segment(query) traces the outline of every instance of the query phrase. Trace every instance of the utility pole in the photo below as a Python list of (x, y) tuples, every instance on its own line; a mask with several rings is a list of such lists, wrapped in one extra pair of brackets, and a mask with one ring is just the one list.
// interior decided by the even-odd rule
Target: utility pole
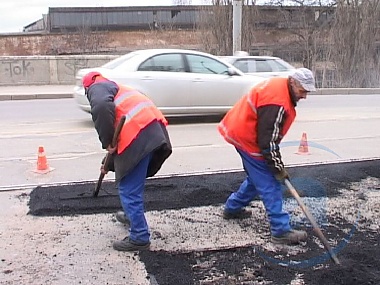
[(241, 38), (242, 14), (242, 0), (233, 0), (233, 54), (237, 53), (236, 52), (241, 50)]

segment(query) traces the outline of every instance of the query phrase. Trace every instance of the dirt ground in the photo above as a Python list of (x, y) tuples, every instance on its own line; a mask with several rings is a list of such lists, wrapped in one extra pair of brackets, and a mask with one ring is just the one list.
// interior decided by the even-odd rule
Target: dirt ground
[(121, 208), (114, 183), (105, 182), (98, 198), (91, 197), (94, 185), (90, 183), (38, 187), (29, 193), (9, 194), (14, 220), (5, 219), (0, 237), (2, 241), (0, 249), (2, 284), (185, 284), (245, 284), (305, 285), (328, 284), (380, 284), (380, 160), (369, 161), (290, 168), (291, 181), (314, 216), (337, 256), (341, 264), (337, 265), (332, 261), (318, 238), (314, 234), (311, 226), (294, 200), (284, 189), (285, 201), (284, 206), (292, 215), (292, 225), (296, 228), (306, 229), (309, 235), (308, 241), (298, 246), (280, 246), (271, 243), (264, 210), (261, 201), (255, 199), (249, 207), (253, 213), (251, 218), (239, 221), (228, 221), (221, 219), (222, 204), (230, 193), (237, 189), (245, 174), (241, 172), (219, 173), (204, 175), (167, 177), (147, 180), (146, 194), (146, 214), (152, 237), (152, 250), (138, 253), (120, 253), (112, 250), (111, 241), (125, 236), (127, 228), (115, 222), (112, 213)]

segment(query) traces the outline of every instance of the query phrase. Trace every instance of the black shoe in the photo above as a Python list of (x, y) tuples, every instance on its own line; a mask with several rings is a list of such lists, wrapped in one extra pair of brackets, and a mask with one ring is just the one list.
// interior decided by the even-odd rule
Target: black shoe
[(278, 236), (272, 236), (271, 239), (273, 243), (278, 244), (293, 245), (298, 244), (307, 240), (307, 234), (305, 231), (297, 230), (290, 230), (290, 231), (282, 235)]
[(120, 241), (115, 241), (113, 244), (113, 248), (118, 251), (135, 251), (148, 250), (150, 247), (150, 242), (144, 243), (137, 242), (130, 240), (130, 239), (127, 235), (127, 237)]
[(130, 225), (130, 220), (126, 217), (124, 212), (122, 211), (118, 211), (115, 215), (116, 220), (121, 223), (126, 225)]
[(223, 212), (223, 218), (228, 220), (229, 219), (241, 219), (250, 218), (252, 214), (251, 211), (249, 211), (243, 208), (243, 209), (240, 210), (236, 212), (229, 212), (225, 210)]

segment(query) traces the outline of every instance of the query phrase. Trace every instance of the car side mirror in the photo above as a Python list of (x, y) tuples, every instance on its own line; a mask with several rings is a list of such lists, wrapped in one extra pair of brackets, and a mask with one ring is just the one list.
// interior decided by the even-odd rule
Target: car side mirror
[(229, 76), (232, 76), (239, 75), (237, 71), (234, 69), (230, 67), (227, 69), (227, 71)]

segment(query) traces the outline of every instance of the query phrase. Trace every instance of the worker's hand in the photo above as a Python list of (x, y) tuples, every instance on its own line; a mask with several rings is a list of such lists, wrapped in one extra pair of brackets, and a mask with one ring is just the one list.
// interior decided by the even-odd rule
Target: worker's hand
[(275, 177), (278, 181), (283, 182), (285, 178), (286, 179), (290, 179), (290, 177), (288, 173), (285, 168), (283, 169), (279, 172), (276, 175), (275, 173)]
[(104, 168), (104, 164), (101, 164), (101, 166), (100, 170), (102, 174), (106, 175), (108, 172), (109, 171)]
[(108, 145), (107, 148), (108, 153), (112, 154), (116, 151), (117, 147), (118, 146), (113, 147), (110, 145)]
[[(114, 158), (112, 157), (115, 155), (106, 154), (104, 158), (102, 159), (101, 164), (101, 169), (100, 169), (102, 174), (107, 174), (109, 170), (110, 171), (115, 172), (114, 162)], [(108, 161), (107, 165), (105, 168), (106, 158)]]

